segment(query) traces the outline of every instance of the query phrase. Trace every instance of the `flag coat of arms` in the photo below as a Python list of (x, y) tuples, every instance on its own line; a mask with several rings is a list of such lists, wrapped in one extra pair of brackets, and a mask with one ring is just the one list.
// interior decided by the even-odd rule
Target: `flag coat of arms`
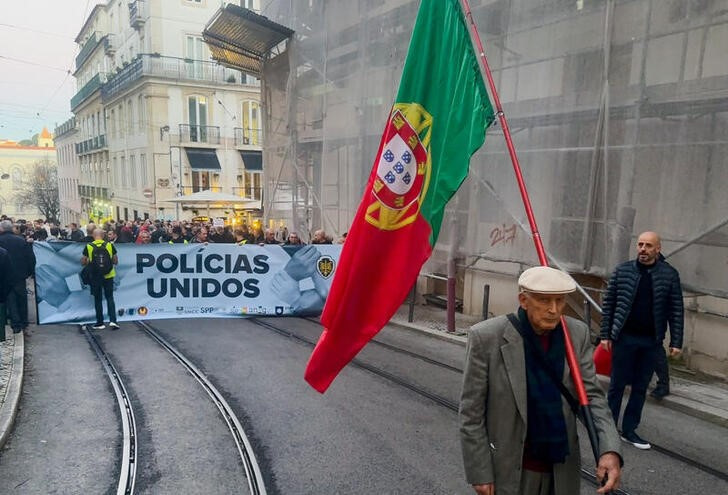
[(306, 367), (305, 378), (312, 387), (323, 393), (341, 370), (388, 321), (402, 303), (415, 282), (420, 269), (431, 253), (438, 236), (446, 204), (467, 176), (470, 158), (482, 145), (487, 127), (492, 123), (494, 116), (463, 14), (458, 0), (422, 0), (415, 24), (397, 96), (386, 123), (380, 144), (363, 197), (347, 237), (321, 319), (324, 329)]

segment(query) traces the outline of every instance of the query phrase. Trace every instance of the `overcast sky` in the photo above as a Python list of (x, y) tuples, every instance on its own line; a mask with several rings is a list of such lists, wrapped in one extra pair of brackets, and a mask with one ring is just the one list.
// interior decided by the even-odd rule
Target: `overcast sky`
[(34, 134), (40, 132), (45, 124), (52, 133), (57, 124), (61, 124), (71, 117), (70, 99), (76, 92), (75, 80), (68, 70), (73, 71), (77, 46), (73, 41), (89, 13), (100, 0), (0, 0), (0, 138), (19, 140), (29, 138)]

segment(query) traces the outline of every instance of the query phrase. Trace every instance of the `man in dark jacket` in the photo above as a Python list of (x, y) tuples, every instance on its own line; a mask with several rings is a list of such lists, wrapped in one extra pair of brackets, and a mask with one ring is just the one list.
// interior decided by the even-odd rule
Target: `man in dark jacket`
[(12, 268), (9, 256), (7, 252), (4, 248), (0, 248), (0, 342), (5, 340), (5, 327), (7, 318), (6, 313), (6, 298), (10, 288), (10, 275)]
[(681, 286), (678, 272), (666, 262), (660, 252), (660, 237), (655, 232), (643, 232), (637, 240), (637, 258), (618, 265), (610, 280), (604, 297), (601, 328), (601, 346), (612, 351), (612, 373), (607, 397), (616, 425), (619, 418), (622, 399), (626, 385), (631, 384), (631, 391), (622, 422), (622, 439), (640, 449), (648, 450), (652, 446), (635, 432), (639, 424), (648, 386), (660, 353), (664, 353), (662, 345), (668, 326), (670, 331), (670, 356), (676, 356), (681, 352), (683, 335), (684, 312)]
[(36, 260), (31, 245), (22, 237), (13, 233), (13, 225), (11, 221), (5, 220), (0, 223), (0, 247), (6, 250), (11, 262), (11, 267), (9, 279), (10, 287), (6, 302), (7, 309), (14, 333), (19, 333), (28, 326), (28, 311), (27, 302), (26, 279), (34, 273)]
[(70, 231), (68, 235), (68, 240), (76, 242), (80, 242), (83, 241), (84, 237), (83, 233), (79, 229), (77, 224), (73, 222), (69, 224)]

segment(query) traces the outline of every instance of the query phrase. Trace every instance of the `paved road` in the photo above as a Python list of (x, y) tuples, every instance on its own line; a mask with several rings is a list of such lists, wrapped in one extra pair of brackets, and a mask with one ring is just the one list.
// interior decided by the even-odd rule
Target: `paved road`
[(82, 333), (72, 326), (52, 326), (42, 328), (25, 340), (26, 356), (26, 371), (19, 411), (12, 434), (0, 455), (0, 492), (7, 494), (84, 493), (111, 493), (110, 487), (115, 485), (121, 449), (118, 414), (109, 384), (96, 357)]
[[(158, 331), (204, 371), (234, 407), (253, 444), (270, 493), (302, 494), (343, 493), (382, 494), (468, 494), (471, 490), (463, 483), (456, 417), (452, 411), (397, 384), (356, 367), (347, 367), (325, 395), (319, 395), (302, 380), (303, 370), (311, 351), (310, 347), (244, 320), (169, 320), (152, 322)], [(75, 328), (53, 326), (40, 328), (28, 340), (28, 374), (20, 413), (13, 436), (0, 457), (0, 483), (12, 493), (111, 493), (115, 488), (120, 438), (116, 404), (101, 366), (82, 335)], [(140, 426), (138, 493), (246, 493), (245, 482), (230, 434), (208, 397), (176, 361), (134, 325), (124, 324), (119, 332), (101, 331), (99, 337), (126, 381)], [(657, 452), (642, 452), (625, 445), (624, 488), (633, 494), (682, 493), (728, 493), (728, 484)], [(647, 438), (728, 472), (728, 432), (724, 429), (654, 405), (648, 405), (642, 430)], [(459, 372), (371, 343), (358, 357), (389, 372), (456, 403), (461, 379)], [(376, 339), (404, 348), (459, 369), (464, 348), (411, 331), (387, 327)], [(273, 323), (314, 341), (322, 329), (313, 322), (297, 319), (270, 319)], [(594, 493), (594, 488), (583, 482), (582, 494)], [(586, 442), (581, 451), (589, 453)]]

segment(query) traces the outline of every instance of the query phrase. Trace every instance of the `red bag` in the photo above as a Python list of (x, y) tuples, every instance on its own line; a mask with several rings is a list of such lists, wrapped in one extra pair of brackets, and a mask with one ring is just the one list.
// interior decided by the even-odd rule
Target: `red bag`
[(597, 374), (609, 376), (611, 375), (611, 368), (612, 354), (611, 350), (606, 350), (600, 343), (596, 348), (594, 352), (593, 357)]

